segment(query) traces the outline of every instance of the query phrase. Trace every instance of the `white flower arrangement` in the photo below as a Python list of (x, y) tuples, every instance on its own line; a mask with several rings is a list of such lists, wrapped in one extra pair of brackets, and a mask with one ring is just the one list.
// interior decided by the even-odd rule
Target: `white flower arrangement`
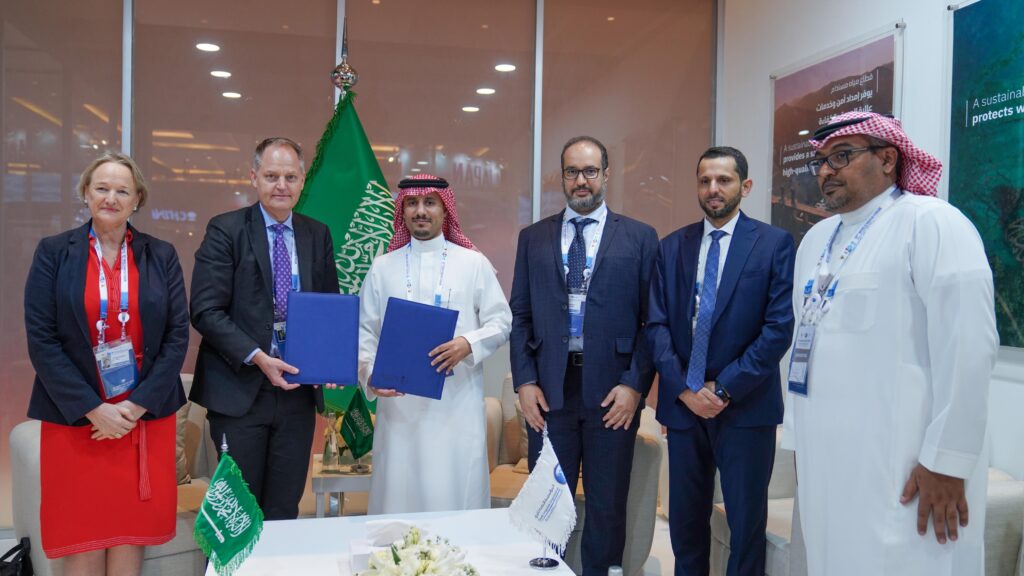
[(453, 545), (446, 539), (439, 537), (424, 539), (420, 530), (413, 525), (401, 540), (394, 543), (388, 549), (375, 552), (369, 557), (368, 570), (361, 572), (360, 576), (479, 576), (479, 572), (472, 566), (464, 561), (466, 554), (461, 548)]

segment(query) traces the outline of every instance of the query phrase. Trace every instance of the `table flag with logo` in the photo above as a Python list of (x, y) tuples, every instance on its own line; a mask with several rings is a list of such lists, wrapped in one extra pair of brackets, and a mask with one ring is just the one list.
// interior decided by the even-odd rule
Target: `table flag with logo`
[(523, 487), (509, 508), (509, 516), (513, 525), (518, 529), (540, 540), (559, 554), (564, 554), (565, 548), (577, 520), (574, 500), (545, 428), (543, 435), (543, 446), (536, 463)]
[(353, 458), (358, 459), (362, 457), (372, 450), (374, 429), (369, 410), (361, 390), (357, 389), (352, 398), (341, 424), (341, 434), (346, 444), (351, 451)]
[(220, 576), (228, 576), (237, 571), (251, 553), (262, 532), (264, 516), (255, 498), (250, 491), (236, 463), (227, 453), (226, 442), (222, 447), (222, 454), (196, 519), (193, 535), (195, 540)]

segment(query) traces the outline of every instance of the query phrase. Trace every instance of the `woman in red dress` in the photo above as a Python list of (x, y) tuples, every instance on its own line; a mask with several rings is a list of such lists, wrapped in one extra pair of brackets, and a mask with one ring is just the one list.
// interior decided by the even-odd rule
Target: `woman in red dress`
[(78, 190), (92, 217), (85, 225), (42, 240), (37, 248), (25, 289), (25, 316), (29, 355), (36, 373), (28, 415), (41, 421), (41, 546), (49, 558), (63, 558), (64, 575), (140, 574), (145, 546), (165, 543), (174, 537), (176, 505), (175, 458), (175, 412), (185, 401), (179, 374), (188, 344), (188, 314), (181, 268), (173, 246), (132, 228), (127, 220), (145, 202), (148, 190), (136, 164), (126, 155), (109, 152), (92, 162), (81, 175)]

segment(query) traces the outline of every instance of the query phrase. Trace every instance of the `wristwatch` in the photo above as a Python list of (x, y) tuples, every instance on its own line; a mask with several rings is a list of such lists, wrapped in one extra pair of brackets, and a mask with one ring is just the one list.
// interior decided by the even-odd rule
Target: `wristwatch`
[(726, 389), (716, 382), (715, 385), (715, 395), (719, 398), (725, 402), (731, 402), (731, 396)]

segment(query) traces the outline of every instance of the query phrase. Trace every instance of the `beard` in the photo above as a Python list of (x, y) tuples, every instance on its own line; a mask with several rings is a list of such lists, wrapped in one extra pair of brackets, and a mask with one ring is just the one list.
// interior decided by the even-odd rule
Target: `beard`
[(563, 192), (567, 200), (567, 204), (571, 209), (580, 214), (586, 214), (591, 212), (600, 206), (604, 199), (606, 188), (606, 183), (603, 183), (598, 190), (585, 197), (576, 197), (571, 193), (577, 190), (584, 189), (591, 190), (589, 186), (577, 187), (574, 186), (571, 190), (563, 186)]
[(699, 203), (702, 209), (708, 217), (710, 219), (720, 219), (732, 213), (739, 206), (741, 199), (741, 195), (737, 194), (735, 197), (725, 202), (722, 207), (716, 210), (709, 208), (704, 199), (701, 199)]

